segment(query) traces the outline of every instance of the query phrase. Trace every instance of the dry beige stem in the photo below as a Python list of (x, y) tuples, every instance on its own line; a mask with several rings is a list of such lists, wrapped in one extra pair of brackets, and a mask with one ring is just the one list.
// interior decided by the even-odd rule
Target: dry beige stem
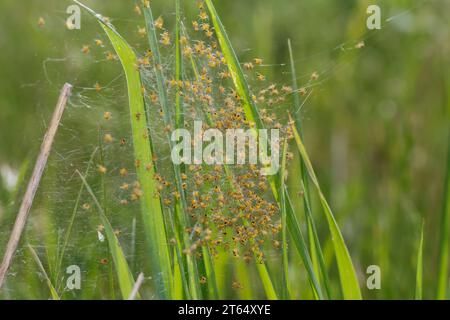
[(140, 273), (130, 294), (128, 298), (128, 300), (134, 300), (138, 294), (139, 290), (145, 279), (143, 273)]
[(0, 269), (0, 288), (3, 286), (4, 280), (17, 247), (28, 217), (29, 212), (31, 207), (44, 170), (50, 153), (53, 141), (60, 123), (60, 121), (72, 89), (72, 85), (66, 83), (61, 91), (58, 102), (54, 111), (50, 125), (44, 137), (41, 147), (31, 178), (29, 182), (16, 219), (10, 238), (8, 242)]

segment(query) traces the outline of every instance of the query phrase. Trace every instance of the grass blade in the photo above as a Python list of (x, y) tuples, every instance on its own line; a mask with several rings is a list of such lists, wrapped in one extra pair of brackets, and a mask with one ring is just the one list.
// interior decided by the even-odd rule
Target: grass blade
[(416, 277), (415, 298), (417, 300), (422, 300), (422, 294), (423, 272), (423, 245), (424, 227), (424, 223), (422, 223), (418, 249), (417, 262)]
[(243, 100), (243, 107), (248, 120), (256, 124), (258, 128), (262, 128), (263, 124), (258, 110), (252, 101), (247, 82), (246, 81), (241, 67), (240, 66), (239, 61), (217, 12), (211, 0), (204, 0), (207, 6), (214, 26), (217, 37), (231, 75), (233, 81), (237, 91)]
[(287, 223), (286, 214), (287, 216), (285, 193), (285, 179), (287, 178), (286, 173), (287, 173), (286, 168), (287, 144), (288, 145), (287, 141), (285, 138), (283, 145), (282, 160), (280, 176), (280, 192), (281, 212), (282, 234), (282, 273), (283, 283), (282, 285), (283, 299), (289, 299), (290, 295), (290, 291), (288, 265), (288, 259), (287, 236)]
[[(148, 38), (150, 47), (153, 53), (154, 61), (154, 69), (158, 90), (159, 101), (163, 112), (164, 123), (166, 127), (173, 128), (173, 122), (171, 116), (172, 113), (167, 100), (165, 80), (163, 72), (161, 68), (162, 64), (154, 22), (152, 11), (150, 5), (144, 5), (144, 12)], [(182, 186), (181, 171), (181, 165), (176, 165), (172, 162), (175, 178), (177, 190), (180, 195), (180, 201), (181, 207), (177, 212), (183, 227), (189, 227), (189, 219), (187, 213), (187, 208), (185, 192)], [(200, 289), (198, 283), (198, 271), (195, 259), (188, 255), (186, 258), (188, 269), (188, 275), (190, 276), (191, 294), (193, 299), (197, 299), (201, 298)], [(187, 234), (183, 232), (183, 241), (186, 248), (190, 248), (190, 241)], [(173, 148), (173, 142), (167, 133), (167, 140), (172, 150)]]
[(286, 223), (291, 237), (304, 264), (309, 277), (310, 282), (315, 294), (319, 300), (323, 300), (324, 298), (321, 288), (319, 284), (317, 275), (314, 271), (313, 265), (302, 233), (298, 219), (293, 210), (292, 203), (289, 197), (289, 193), (285, 193), (286, 199), (286, 215), (287, 220)]
[[(312, 214), (310, 196), (309, 183), (304, 162), (300, 155), (300, 167), (302, 183), (302, 189), (304, 193), (303, 200), (304, 210), (306, 214), (308, 233), (308, 237), (310, 245), (310, 250), (315, 274), (319, 275), (319, 268), (323, 278), (323, 282), (328, 298), (332, 298), (330, 293), (328, 276), (320, 243)], [(295, 124), (299, 133), (300, 137), (303, 137), (301, 120), (299, 114), (301, 108), (299, 91), (298, 90), (297, 78), (295, 65), (291, 43), (290, 39), (288, 39), (288, 47), (290, 59), (290, 63), (292, 78), (292, 82), (294, 105), (295, 115), (294, 113)], [(320, 277), (318, 277), (319, 284), (320, 286)]]
[[(182, 58), (180, 38), (181, 36), (181, 5), (180, 0), (176, 0), (176, 15), (175, 38), (175, 57), (176, 61), (175, 70), (175, 80), (179, 83), (182, 79)], [(177, 84), (176, 89), (176, 98), (175, 102), (176, 106), (175, 119), (177, 129), (183, 127), (184, 121), (183, 104), (180, 87)]]
[[(437, 297), (439, 300), (447, 299), (447, 292), (449, 280), (448, 275), (449, 253), (450, 219), (450, 128), (449, 126), (447, 136), (447, 153), (446, 174), (443, 201), (443, 209), (441, 219), (440, 243), (439, 244), (438, 280)], [(447, 108), (446, 112), (447, 124), (450, 120), (450, 95), (447, 93)], [(446, 88), (450, 88), (450, 78), (446, 77), (444, 81)]]
[(30, 244), (28, 244), (28, 247), (30, 251), (32, 256), (42, 273), (43, 273), (50, 291), (51, 295), (53, 300), (60, 300), (60, 298), (49, 277), (48, 276), (46, 271), (44, 267), (37, 254)]
[(272, 282), (270, 275), (264, 262), (256, 262), (256, 266), (265, 291), (266, 295), (269, 300), (275, 300), (279, 299), (274, 288)]
[[(116, 271), (120, 289), (122, 294), (122, 299), (127, 299), (131, 294), (133, 290), (135, 282), (132, 274), (129, 267), (121, 246), (115, 233), (112, 226), (104, 213), (103, 209), (100, 204), (97, 198), (85, 179), (85, 177), (78, 171), (77, 171), (86, 189), (92, 198), (95, 204), (100, 215), (100, 219), (104, 227), (105, 232), (109, 247), (110, 252), (113, 260)], [(136, 298), (140, 298), (138, 294), (137, 294)]]
[[(65, 231), (65, 236), (61, 251), (58, 255), (57, 262), (56, 271), (56, 275), (55, 279), (58, 279), (65, 253), (71, 236), (72, 230), (77, 212), (79, 207), (79, 205), (84, 188), (84, 184), (82, 183), (78, 192), (74, 207), (72, 211), (72, 215), (69, 222), (67, 229)], [(87, 177), (89, 173), (93, 160), (98, 148), (96, 148), (89, 159), (87, 167), (83, 176)], [(59, 284), (58, 287), (59, 289)]]
[(0, 266), (0, 289), (1, 289), (11, 262), (26, 224), (27, 219), (42, 177), (52, 146), (56, 134), (67, 102), (71, 94), (72, 85), (66, 83), (61, 91), (60, 95), (51, 120), (50, 125), (43, 140), (38, 157), (35, 164), (32, 174), (25, 193), (12, 231), (4, 253), (3, 260)]
[[(249, 121), (256, 123), (258, 127), (262, 127), (262, 123), (258, 111), (251, 101), (249, 90), (241, 68), (234, 50), (217, 13), (211, 1), (207, 0), (205, 2), (208, 8), (222, 52), (225, 58), (235, 86), (238, 92), (243, 98), (243, 107), (246, 115)], [(257, 268), (268, 298), (273, 299), (277, 298), (270, 276), (264, 263), (257, 263)]]
[[(259, 263), (257, 263), (257, 269), (263, 284), (265, 290), (266, 296), (270, 299), (277, 299), (277, 297), (272, 283), (269, 276), (265, 263), (262, 261)], [(234, 190), (235, 186), (233, 182), (234, 176), (232, 171), (229, 166), (225, 165), (224, 167), (225, 173), (228, 179), (231, 189)], [(199, 73), (197, 65), (195, 60), (191, 55), (190, 60), (193, 71), (197, 81), (199, 81)], [(208, 125), (213, 125), (213, 122), (209, 114), (206, 109), (209, 106), (205, 105), (203, 111)], [(245, 274), (244, 266), (237, 262), (236, 268), (239, 274)], [(248, 295), (251, 289), (247, 286), (245, 286), (243, 292), (244, 296), (246, 294)], [(183, 27), (184, 36), (188, 37), (186, 30)]]
[(78, 1), (73, 0), (87, 10), (96, 17), (109, 39), (121, 61), (126, 76), (128, 92), (131, 124), (132, 130), (135, 160), (143, 165), (137, 166), (137, 175), (142, 188), (144, 192), (141, 202), (141, 210), (144, 227), (146, 234), (146, 239), (151, 251), (153, 272), (154, 275), (162, 275), (162, 281), (156, 281), (158, 288), (158, 294), (166, 298), (170, 298), (173, 285), (171, 262), (166, 233), (163, 212), (159, 198), (154, 197), (157, 192), (157, 187), (153, 178), (155, 173), (152, 158), (151, 142), (147, 136), (147, 118), (144, 103), (144, 98), (141, 89), (141, 79), (139, 71), (136, 69), (137, 61), (136, 55), (128, 44), (109, 23), (106, 23), (102, 16), (98, 14)]
[(352, 300), (358, 299), (362, 299), (361, 293), (356, 273), (354, 269), (352, 261), (341, 232), (328, 203), (321, 189), (312, 165), (301, 138), (291, 118), (290, 120), (291, 126), (298, 149), (303, 159), (307, 171), (313, 184), (314, 185), (319, 196), (322, 207), (326, 217), (331, 235), (335, 253), (340, 276), (341, 286), (344, 298)]
[(447, 299), (448, 273), (449, 247), (450, 219), (450, 132), (448, 138), (447, 170), (445, 182), (444, 201), (443, 210), (441, 218), (441, 229), (439, 249), (439, 263), (438, 280), (437, 299), (442, 300)]

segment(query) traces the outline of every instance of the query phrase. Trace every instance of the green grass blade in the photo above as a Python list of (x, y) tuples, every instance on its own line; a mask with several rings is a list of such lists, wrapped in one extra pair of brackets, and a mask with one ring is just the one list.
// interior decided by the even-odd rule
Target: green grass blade
[(271, 278), (266, 266), (265, 263), (256, 262), (256, 266), (265, 291), (266, 295), (269, 300), (276, 300), (279, 298), (278, 297), (273, 286)]
[(293, 206), (288, 193), (285, 193), (286, 199), (286, 210), (287, 208), (286, 216), (287, 220), (286, 222), (290, 235), (304, 264), (309, 277), (310, 282), (315, 294), (318, 299), (323, 300), (324, 298), (320, 285), (318, 281), (318, 277), (314, 270), (312, 262), (302, 233), (298, 219), (293, 210)]
[[(78, 192), (74, 207), (72, 211), (72, 215), (69, 222), (67, 229), (65, 231), (65, 235), (61, 250), (59, 254), (58, 253), (57, 265), (55, 269), (57, 274), (55, 278), (58, 279), (64, 257), (71, 235), (73, 226), (79, 207), (79, 205), (84, 188), (84, 184), (82, 183)], [(87, 167), (84, 173), (84, 176), (87, 177), (89, 173), (94, 157), (98, 150), (98, 148), (96, 148), (89, 159)]]
[(243, 286), (238, 290), (237, 295), (238, 300), (250, 300), (255, 297), (256, 293), (254, 289), (254, 285), (252, 282), (251, 274), (252, 270), (249, 267), (248, 263), (238, 259), (233, 260), (234, 270), (234, 276), (237, 281)]
[[(154, 248), (153, 249), (157, 254), (158, 259), (151, 259), (160, 261), (157, 265), (157, 273), (162, 272), (164, 285), (163, 289), (170, 297), (170, 289), (172, 286), (172, 281), (170, 255), (168, 248), (163, 215), (160, 200), (153, 195), (157, 193), (156, 185), (153, 179), (155, 173), (153, 169), (147, 170), (146, 165), (152, 163), (152, 154), (149, 142), (144, 136), (147, 131), (147, 122), (145, 116), (144, 100), (141, 91), (141, 84), (139, 72), (135, 70), (136, 58), (134, 53), (127, 44), (126, 48), (122, 38), (105, 25), (102, 25), (121, 59), (127, 78), (129, 94), (129, 103), (132, 122), (133, 140), (135, 152), (135, 158), (143, 164), (137, 167), (137, 174), (144, 193), (143, 200), (141, 201), (144, 224)], [(136, 117), (137, 113), (141, 116)]]
[(73, 0), (83, 7), (96, 17), (107, 35), (117, 54), (122, 64), (126, 76), (129, 100), (130, 115), (135, 159), (142, 164), (136, 168), (139, 181), (144, 192), (141, 202), (141, 210), (144, 227), (146, 234), (146, 239), (151, 250), (151, 253), (154, 278), (158, 275), (162, 274), (162, 281), (156, 281), (158, 287), (158, 294), (170, 299), (173, 286), (173, 281), (170, 254), (167, 239), (163, 213), (159, 198), (153, 197), (157, 192), (157, 186), (153, 179), (155, 172), (153, 165), (147, 171), (147, 164), (152, 164), (152, 156), (151, 143), (147, 136), (147, 118), (144, 103), (144, 98), (141, 89), (141, 79), (139, 71), (136, 69), (137, 61), (136, 55), (128, 44), (117, 32), (110, 24), (106, 23), (102, 17), (78, 1)]
[(202, 246), (202, 255), (204, 262), (207, 279), (210, 279), (207, 284), (208, 286), (208, 297), (212, 299), (218, 299), (219, 296), (217, 284), (215, 280), (216, 278), (215, 272), (211, 255), (209, 249), (210, 248), (206, 246)]
[(440, 234), (438, 274), (438, 280), (437, 299), (442, 300), (447, 299), (448, 273), (449, 247), (450, 219), (450, 132), (448, 138), (447, 172), (446, 173), (443, 210), (441, 218), (441, 230)]
[[(180, 0), (176, 0), (176, 15), (175, 38), (175, 79), (177, 82), (182, 81), (182, 58), (180, 38), (181, 32), (181, 5)], [(183, 103), (181, 93), (181, 89), (177, 84), (176, 89), (176, 101), (175, 99), (176, 108), (175, 117), (176, 127), (179, 128), (183, 127), (184, 121)]]
[[(310, 247), (310, 251), (315, 274), (319, 275), (319, 268), (323, 278), (323, 282), (328, 298), (332, 298), (330, 293), (328, 276), (321, 247), (312, 213), (310, 197), (310, 193), (308, 177), (307, 177), (305, 165), (301, 156), (300, 157), (300, 167), (302, 182), (302, 189), (304, 193), (303, 200), (304, 209), (306, 216), (308, 232), (308, 236)], [(295, 113), (294, 116), (295, 124), (301, 138), (303, 138), (301, 119), (299, 113), (301, 106), (300, 101), (300, 97), (298, 89), (297, 77), (292, 47), (290, 39), (288, 39), (288, 46), (292, 79), (293, 96)], [(319, 284), (320, 286), (320, 277), (318, 277)]]
[(48, 276), (46, 271), (44, 267), (37, 254), (30, 244), (28, 244), (28, 247), (30, 251), (32, 256), (42, 273), (43, 273), (50, 291), (51, 295), (53, 300), (60, 300), (60, 298), (49, 277)]
[[(447, 299), (447, 292), (449, 280), (448, 275), (449, 254), (450, 218), (450, 127), (448, 127), (447, 140), (447, 153), (446, 174), (443, 201), (443, 209), (441, 219), (440, 241), (439, 245), (438, 278), (437, 299), (444, 300), (442, 299)], [(447, 89), (447, 108), (446, 112), (447, 124), (450, 120), (450, 93), (450, 78), (446, 77), (444, 81)]]
[[(182, 237), (183, 231), (180, 223), (175, 223), (175, 222), (171, 215), (169, 215), (170, 221), (170, 225), (172, 229), (173, 236), (175, 237), (176, 243), (174, 247), (175, 254), (174, 257), (174, 273), (180, 272), (177, 276), (181, 279), (181, 288), (187, 300), (191, 300), (192, 298), (190, 293), (188, 281), (186, 277), (185, 266), (183, 259), (181, 250), (182, 246)], [(176, 213), (181, 210), (179, 202), (175, 202), (175, 214), (174, 218), (179, 217), (179, 213)], [(174, 292), (177, 294), (179, 283), (176, 283), (177, 279), (174, 279)], [(173, 297), (176, 299), (176, 296)]]
[(149, 44), (153, 54), (154, 63), (153, 64), (156, 78), (159, 101), (163, 110), (164, 114), (163, 116), (165, 125), (170, 125), (173, 129), (172, 122), (173, 122), (171, 117), (172, 111), (169, 107), (168, 103), (166, 90), (165, 79), (162, 68), (162, 62), (158, 44), (158, 41), (154, 24), (154, 20), (151, 8), (149, 5), (148, 7), (144, 7), (144, 15), (146, 23), (147, 33)]
[[(106, 183), (106, 178), (104, 174), (101, 174), (99, 178), (100, 186), (100, 191), (101, 197), (99, 202), (101, 207), (103, 211), (103, 214), (106, 218), (108, 214), (108, 195)], [(116, 300), (115, 279), (114, 271), (116, 267), (112, 264), (110, 264), (108, 270), (109, 268), (108, 277), (109, 289), (111, 297), (110, 300)], [(103, 145), (102, 131), (100, 126), (98, 130), (99, 154), (99, 165), (105, 166), (105, 161)], [(111, 249), (109, 249), (109, 258), (115, 261), (113, 257), (113, 253)], [(119, 280), (119, 288), (121, 286)], [(123, 299), (127, 299), (124, 296)], [(108, 249), (110, 246), (108, 244)]]
[[(276, 299), (276, 294), (268, 273), (267, 268), (263, 261), (258, 264), (258, 272), (261, 277), (262, 282), (265, 290), (266, 296), (270, 299)], [(230, 184), (230, 188), (234, 190), (234, 185), (232, 181), (234, 180), (233, 173), (229, 166), (225, 165), (224, 167), (225, 173), (228, 178)], [(192, 56), (190, 58), (192, 69), (198, 82), (199, 79), (199, 74), (196, 62)], [(211, 117), (206, 110), (202, 110), (206, 113), (205, 114), (208, 125), (213, 125)], [(245, 294), (248, 294), (251, 289), (247, 286), (244, 287)], [(236, 269), (242, 271), (242, 265), (238, 263)], [(183, 29), (185, 37), (187, 37), (187, 32)], [(239, 272), (240, 274), (244, 274), (244, 272)], [(208, 106), (204, 106), (205, 108)]]
[[(144, 6), (144, 15), (145, 19), (149, 44), (153, 53), (154, 61), (154, 69), (158, 90), (158, 95), (160, 104), (163, 111), (163, 117), (166, 128), (167, 127), (173, 128), (172, 111), (169, 107), (166, 91), (165, 78), (161, 68), (162, 64), (158, 43), (151, 6)], [(189, 219), (187, 213), (187, 207), (184, 189), (182, 187), (181, 170), (181, 166), (172, 163), (177, 189), (180, 195), (181, 210), (179, 210), (181, 222), (184, 227), (189, 227)], [(188, 268), (188, 274), (190, 278), (191, 288), (191, 294), (194, 300), (201, 298), (200, 289), (198, 285), (198, 272), (195, 258), (194, 260), (190, 255), (186, 256)], [(190, 248), (190, 241), (188, 235), (184, 232), (183, 237), (184, 247)], [(172, 150), (173, 148), (173, 142), (167, 134), (167, 140)]]
[[(120, 244), (112, 226), (106, 216), (97, 198), (85, 179), (85, 178), (81, 173), (77, 171), (86, 189), (92, 198), (96, 206), (100, 216), (100, 219), (104, 227), (105, 232), (109, 247), (110, 252), (113, 260), (116, 271), (120, 289), (124, 300), (129, 297), (133, 289), (135, 282)], [(136, 297), (139, 298), (139, 293)]]
[(183, 281), (183, 274), (181, 270), (182, 262), (179, 258), (178, 252), (174, 249), (173, 257), (174, 263), (174, 273), (173, 275), (174, 279), (173, 300), (182, 300), (184, 297), (184, 293), (183, 289), (185, 288), (185, 284), (187, 288), (187, 282), (186, 285)]
[(282, 277), (283, 281), (282, 286), (282, 299), (290, 299), (290, 291), (288, 266), (289, 264), (288, 259), (287, 236), (287, 215), (285, 193), (285, 189), (286, 169), (287, 146), (288, 144), (285, 138), (283, 145), (282, 159), (280, 177), (280, 191), (281, 213), (282, 235)]
[(423, 272), (423, 249), (424, 227), (424, 223), (422, 223), (420, 236), (418, 248), (417, 262), (416, 277), (415, 298), (417, 300), (422, 300), (422, 294)]
[(228, 68), (237, 91), (243, 100), (243, 107), (248, 120), (256, 124), (258, 128), (262, 128), (263, 124), (258, 110), (252, 101), (249, 89), (242, 70), (235, 52), (217, 12), (211, 0), (204, 0), (207, 6), (214, 26), (216, 35), (225, 58), (226, 59)]
[[(262, 122), (257, 109), (252, 102), (246, 81), (234, 50), (217, 13), (211, 1), (207, 0), (205, 2), (208, 8), (222, 52), (225, 58), (235, 86), (238, 92), (243, 98), (243, 107), (249, 121), (256, 123), (258, 127), (262, 127)], [(277, 296), (265, 264), (263, 263), (257, 263), (257, 268), (264, 287), (266, 294), (269, 299), (276, 299)]]
[(301, 138), (291, 118), (291, 126), (298, 149), (302, 157), (311, 180), (316, 189), (328, 223), (331, 235), (337, 262), (344, 299), (362, 299), (361, 293), (356, 273), (352, 261), (341, 232), (328, 203), (321, 189), (312, 165)]

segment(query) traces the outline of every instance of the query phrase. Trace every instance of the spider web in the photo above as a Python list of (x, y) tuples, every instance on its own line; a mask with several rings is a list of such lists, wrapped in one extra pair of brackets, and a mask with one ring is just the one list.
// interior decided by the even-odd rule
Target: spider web
[[(63, 290), (67, 276), (64, 272), (67, 265), (80, 265), (83, 278), (88, 278), (81, 291), (66, 291), (66, 298), (85, 298), (98, 297), (112, 285), (117, 287), (114, 279), (112, 263), (106, 243), (99, 238), (98, 227), (100, 223), (91, 198), (84, 190), (81, 194), (70, 238), (59, 272), (54, 269), (66, 236), (81, 185), (76, 169), (83, 173), (90, 164), (91, 168), (87, 177), (113, 226), (120, 232), (120, 240), (133, 271), (138, 272), (146, 267), (139, 255), (145, 248), (141, 235), (142, 228), (139, 222), (139, 206), (131, 201), (125, 206), (120, 202), (129, 198), (129, 192), (119, 188), (125, 183), (132, 185), (137, 179), (135, 175), (126, 83), (118, 59), (110, 59), (114, 51), (96, 24), (85, 19), (86, 23), (81, 32), (68, 33), (62, 44), (53, 51), (64, 52), (64, 56), (44, 58), (42, 65), (42, 80), (26, 86), (37, 86), (54, 97), (67, 78), (75, 86), (60, 126), (37, 197), (31, 213), (25, 235), (8, 276), (8, 282), (3, 294), (5, 298), (37, 298), (47, 296), (48, 289), (42, 286), (40, 291), (36, 291), (36, 283), (45, 279), (44, 273), (30, 256), (26, 243), (31, 245), (37, 252), (49, 277), (55, 281), (59, 290)], [(360, 37), (340, 43), (328, 50), (321, 51), (310, 56), (295, 59), (296, 65), (308, 65), (307, 70), (302, 69), (296, 76), (301, 88), (307, 89), (300, 109), (290, 111), (300, 114), (306, 121), (310, 101), (319, 94), (324, 85), (352, 63), (351, 58), (356, 50), (363, 57), (365, 48), (358, 49), (357, 45), (362, 42), (368, 47), (372, 37), (382, 38), (394, 24), (425, 3), (425, 1), (385, 19), (383, 28), (379, 33), (365, 32)], [(157, 120), (150, 127), (154, 149), (158, 150), (158, 167), (167, 168), (170, 161), (162, 121)], [(290, 61), (280, 64), (265, 62), (260, 67), (261, 73), (266, 69), (274, 70), (285, 83), (290, 84)], [(163, 68), (165, 75), (174, 74), (174, 49), (170, 47), (162, 51), (164, 59)], [(140, 19), (113, 19), (111, 23), (120, 25), (119, 30), (136, 30), (136, 26), (145, 24)], [(134, 31), (131, 36), (134, 49), (143, 56), (146, 48), (145, 39), (140, 39)], [(143, 72), (143, 80), (147, 87), (146, 96), (157, 89), (151, 72)], [(269, 110), (285, 120), (286, 102), (274, 106)], [(108, 171), (103, 180), (98, 173), (98, 166), (104, 166)], [(238, 52), (245, 56), (255, 53), (252, 49), (245, 49)], [(279, 254), (271, 250), (267, 259), (277, 258)], [(89, 53), (85, 54), (80, 49), (89, 42)], [(307, 63), (313, 59), (326, 61), (315, 65)], [(47, 117), (43, 113), (40, 120), (45, 128)], [(318, 75), (318, 81), (313, 81), (310, 75), (315, 71)], [(149, 111), (158, 120), (158, 108)], [(129, 172), (125, 177), (119, 173), (123, 167)], [(10, 228), (3, 227), (2, 234), (9, 234)], [(107, 134), (112, 136), (112, 142), (104, 141)], [(169, 20), (173, 18), (173, 12), (163, 16)], [(92, 39), (99, 39), (103, 43), (97, 46)], [(59, 12), (58, 16), (63, 19), (65, 13)], [(253, 84), (256, 93), (257, 86), (263, 85)], [(55, 273), (61, 278), (53, 279)]]

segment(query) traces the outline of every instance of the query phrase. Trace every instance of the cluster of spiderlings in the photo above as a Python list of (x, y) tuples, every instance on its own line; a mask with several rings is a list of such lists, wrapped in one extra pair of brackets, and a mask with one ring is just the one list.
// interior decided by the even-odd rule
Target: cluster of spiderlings
[[(196, 239), (191, 247), (183, 251), (188, 254), (199, 253), (198, 248), (207, 244), (214, 256), (219, 252), (219, 247), (229, 252), (234, 256), (249, 261), (254, 257), (261, 261), (264, 257), (260, 248), (268, 238), (276, 239), (281, 227), (279, 222), (278, 209), (270, 195), (268, 180), (262, 174), (258, 165), (239, 165), (226, 168), (220, 165), (190, 165), (182, 176), (184, 189), (188, 203), (188, 211), (194, 226), (185, 230)], [(243, 107), (243, 101), (234, 88), (226, 60), (219, 47), (203, 3), (198, 2), (199, 15), (192, 23), (193, 35), (188, 33), (188, 28), (183, 25), (180, 40), (181, 50), (185, 66), (191, 66), (191, 70), (185, 69), (182, 82), (168, 76), (169, 95), (174, 96), (176, 92), (181, 92), (185, 108), (185, 127), (191, 127), (194, 120), (203, 120), (203, 130), (213, 128), (221, 130), (232, 129), (247, 129), (255, 125), (247, 120)], [(259, 91), (258, 96), (253, 95), (254, 102), (268, 108), (284, 103), (284, 95), (292, 92), (291, 88), (272, 84)], [(253, 77), (260, 87), (265, 82), (265, 76), (255, 70), (264, 63), (259, 57), (243, 65), (248, 77)], [(283, 129), (282, 125), (278, 123), (275, 115), (263, 108), (260, 113), (267, 127)], [(274, 247), (279, 247), (279, 241), (273, 240)]]
[[(135, 161), (135, 167), (157, 165), (157, 174), (153, 177), (157, 183), (157, 195), (169, 213), (181, 197), (171, 170), (167, 164), (170, 152), (167, 139), (161, 137), (161, 133), (170, 134), (171, 127), (163, 124), (164, 113), (159, 98), (155, 68), (161, 70), (165, 75), (169, 106), (174, 106), (176, 93), (180, 93), (183, 101), (184, 128), (191, 129), (195, 120), (202, 120), (204, 129), (215, 128), (220, 130), (233, 129), (246, 129), (256, 126), (246, 118), (243, 106), (243, 100), (236, 91), (224, 56), (220, 49), (214, 31), (203, 3), (198, 1), (198, 17), (188, 26), (182, 24), (180, 42), (184, 68), (181, 81), (174, 78), (174, 38), (164, 26), (164, 21), (161, 16), (154, 21), (154, 27), (158, 34), (162, 59), (161, 65), (156, 64), (153, 52), (149, 49), (139, 54), (136, 68), (141, 72), (143, 84), (142, 91), (148, 104), (149, 120), (149, 131), (155, 151), (154, 164), (145, 164)], [(278, 239), (281, 228), (278, 206), (274, 202), (267, 177), (261, 174), (261, 166), (249, 164), (224, 167), (220, 165), (186, 165), (182, 178), (182, 191), (186, 196), (188, 214), (191, 220), (191, 227), (184, 228), (193, 240), (190, 248), (184, 248), (183, 253), (200, 255), (202, 245), (207, 245), (214, 256), (223, 250), (249, 263), (255, 256), (257, 261), (265, 259), (261, 247), (271, 240), (273, 248), (281, 247)], [(288, 126), (283, 125), (276, 115), (278, 107), (282, 108), (287, 104), (286, 97), (292, 93), (292, 88), (286, 85), (268, 84), (266, 77), (262, 72), (264, 64), (262, 58), (255, 58), (250, 62), (243, 63), (242, 67), (248, 80), (252, 84), (251, 95), (253, 102), (258, 108), (261, 119), (266, 127), (280, 129), (282, 135), (293, 138)], [(118, 187), (121, 198), (120, 204), (125, 205), (139, 200), (145, 191), (141, 189), (140, 183), (129, 177), (127, 168), (120, 168), (119, 173), (123, 181)], [(138, 25), (137, 30), (138, 35), (145, 39), (147, 30)], [(106, 51), (106, 60), (114, 61), (118, 59), (114, 53)], [(109, 133), (104, 136), (103, 143), (113, 143), (113, 136)], [(103, 40), (94, 39), (95, 46), (104, 48)], [(90, 45), (84, 45), (81, 52), (90, 54)], [(142, 9), (137, 5), (133, 8), (137, 15), (142, 15)], [(107, 168), (99, 165), (98, 170), (100, 174), (106, 174)], [(99, 93), (103, 88), (96, 82), (94, 89)], [(106, 112), (103, 119), (110, 120), (111, 112)], [(127, 142), (122, 137), (119, 144), (123, 145)], [(307, 89), (301, 89), (300, 93), (305, 94)]]
[[(278, 208), (274, 203), (270, 193), (267, 178), (261, 174), (261, 168), (256, 165), (244, 165), (232, 166), (228, 171), (222, 166), (190, 165), (182, 176), (183, 186), (188, 204), (188, 212), (194, 227), (185, 229), (195, 240), (191, 247), (184, 250), (186, 254), (198, 253), (201, 245), (208, 245), (213, 255), (218, 253), (220, 248), (248, 262), (254, 257), (260, 260), (264, 259), (263, 252), (260, 248), (269, 239), (273, 239), (274, 248), (279, 248), (277, 236), (281, 229), (278, 213)], [(173, 97), (177, 91), (182, 93), (185, 110), (185, 127), (189, 128), (195, 120), (202, 120), (204, 125), (203, 130), (214, 128), (221, 130), (232, 129), (247, 129), (255, 125), (246, 119), (242, 99), (235, 90), (225, 59), (214, 36), (214, 32), (202, 2), (198, 2), (199, 13), (197, 19), (192, 22), (193, 35), (188, 33), (188, 28), (183, 26), (180, 41), (182, 54), (185, 66), (192, 66), (189, 70), (185, 68), (182, 81), (178, 81), (171, 76), (167, 76), (167, 84), (169, 96)], [(289, 86), (265, 85), (266, 78), (259, 70), (263, 62), (261, 58), (256, 58), (251, 62), (245, 63), (243, 67), (249, 80), (255, 79), (256, 87), (264, 87), (252, 96), (255, 104), (259, 105), (262, 121), (270, 128), (284, 129), (270, 109), (285, 102), (285, 95), (293, 92)], [(167, 38), (167, 31), (162, 30), (161, 39)], [(179, 196), (176, 191), (172, 191), (173, 198)], [(165, 198), (164, 203), (172, 203)]]

